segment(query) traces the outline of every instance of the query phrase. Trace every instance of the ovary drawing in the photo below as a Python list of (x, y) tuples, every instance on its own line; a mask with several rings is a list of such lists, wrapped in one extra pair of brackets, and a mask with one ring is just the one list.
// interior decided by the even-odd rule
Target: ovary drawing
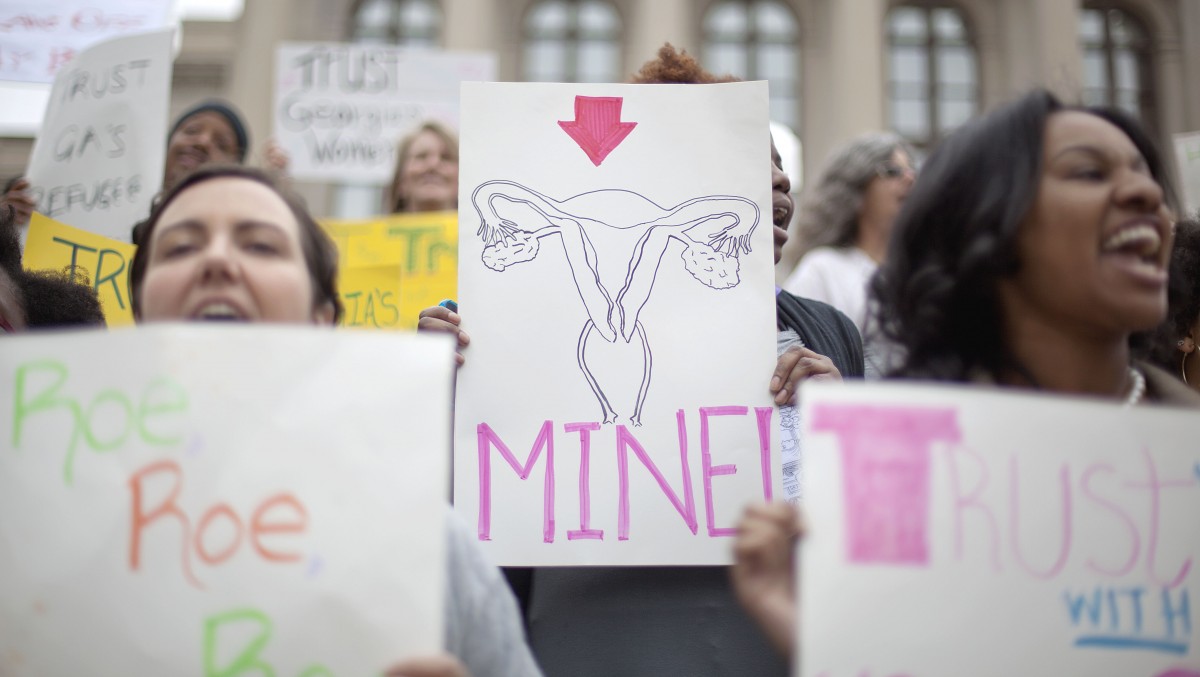
[(483, 238), (482, 264), (497, 272), (537, 258), (543, 238), (557, 235), (588, 317), (579, 335), (576, 351), (579, 367), (603, 410), (604, 423), (614, 423), (618, 415), (589, 365), (585, 352), (589, 338), (595, 333), (613, 345), (620, 339), (628, 345), (636, 335), (641, 346), (641, 375), (630, 423), (640, 427), (642, 409), (651, 379), (653, 353), (638, 315), (648, 300), (667, 246), (674, 240), (685, 245), (681, 255), (685, 269), (699, 282), (715, 290), (730, 289), (739, 283), (739, 255), (750, 252), (750, 237), (759, 220), (759, 206), (746, 198), (722, 195), (697, 197), (667, 209), (635, 192), (616, 189), (596, 190), (558, 201), (514, 182), (498, 180), (480, 184), (471, 197), (481, 222), (476, 234)]

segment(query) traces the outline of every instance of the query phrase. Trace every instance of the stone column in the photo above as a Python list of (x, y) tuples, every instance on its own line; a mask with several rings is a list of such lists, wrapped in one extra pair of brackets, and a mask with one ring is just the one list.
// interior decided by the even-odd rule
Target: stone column
[(1163, 79), (1159, 87), (1177, 88), (1182, 101), (1183, 115), (1182, 127), (1185, 131), (1200, 130), (1200, 86), (1195, 85), (1200, 79), (1200, 3), (1193, 0), (1179, 2), (1179, 22), (1181, 58), (1182, 61), (1178, 75), (1179, 79), (1173, 80)]
[(623, 15), (626, 47), (625, 62), (623, 70), (625, 76), (635, 71), (644, 63), (652, 59), (664, 42), (671, 42), (675, 47), (684, 49), (700, 58), (700, 39), (696, 34), (694, 12), (701, 3), (694, 3), (687, 0), (639, 0), (632, 3), (631, 10)]
[(443, 46), (449, 50), (482, 51), (494, 51), (500, 47), (500, 31), (497, 22), (497, 13), (496, 0), (442, 0), (443, 14)]
[(1034, 67), (1034, 84), (1046, 87), (1069, 102), (1078, 100), (1082, 90), (1083, 77), (1082, 54), (1077, 37), (1081, 5), (1080, 0), (1031, 0), (1028, 5), (1030, 13), (1028, 29), (1033, 39)]
[(804, 53), (803, 129), (799, 130), (804, 146), (805, 176), (814, 176), (833, 147), (860, 133), (885, 127), (884, 92), (885, 88), (883, 43), (886, 0), (828, 0), (816, 15), (817, 25), (805, 26), (806, 46), (813, 46)]
[[(814, 5), (811, 21), (802, 27), (804, 33), (801, 129), (797, 130), (802, 142), (803, 175), (809, 182), (817, 177), (827, 157), (836, 146), (861, 133), (885, 128), (884, 21), (888, 0), (824, 0)], [(785, 249), (781, 261), (777, 266), (777, 279), (783, 280), (798, 261), (798, 239), (793, 237)]]
[(241, 109), (251, 130), (253, 147), (250, 152), (254, 158), (271, 131), (275, 52), (277, 43), (295, 38), (291, 35), (292, 24), (286, 18), (293, 12), (290, 0), (255, 0), (244, 4), (243, 13), (236, 26), (237, 60), (231, 65), (228, 92), (229, 98)]

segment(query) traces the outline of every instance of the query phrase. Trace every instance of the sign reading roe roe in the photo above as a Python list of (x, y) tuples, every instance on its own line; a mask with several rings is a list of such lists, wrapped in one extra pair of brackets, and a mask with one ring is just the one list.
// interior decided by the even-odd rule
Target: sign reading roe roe
[(292, 159), (291, 174), (300, 180), (385, 184), (390, 180), (395, 164), (395, 147), (399, 138), (424, 120), (435, 120), (457, 128), (460, 82), (494, 80), (495, 60), (491, 54), (405, 49), (388, 46), (332, 43), (282, 43), (277, 50), (275, 107), (273, 133)]

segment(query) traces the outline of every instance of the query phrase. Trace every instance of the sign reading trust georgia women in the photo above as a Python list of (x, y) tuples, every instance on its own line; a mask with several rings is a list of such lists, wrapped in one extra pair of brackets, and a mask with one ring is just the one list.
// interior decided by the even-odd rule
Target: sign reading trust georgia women
[(454, 502), (497, 562), (509, 565), (717, 564), (729, 561), (733, 528), (745, 502), (771, 495), (778, 481), (775, 409), (767, 389), (776, 360), (766, 82), (702, 85), (464, 84), (459, 211), (459, 307), (471, 343), (457, 383)]
[(369, 44), (331, 43), (281, 43), (277, 50), (273, 133), (291, 158), (291, 175), (302, 180), (384, 184), (390, 181), (396, 164), (395, 149), (398, 139), (421, 122), (432, 119), (455, 128), (459, 120), (459, 83), (495, 79), (495, 57), (485, 53), (464, 53)]

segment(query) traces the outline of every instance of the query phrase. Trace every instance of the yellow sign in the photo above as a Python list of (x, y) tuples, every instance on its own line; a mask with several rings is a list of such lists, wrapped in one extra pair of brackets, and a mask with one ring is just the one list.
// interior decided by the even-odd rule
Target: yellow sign
[(36, 212), (32, 217), (23, 258), (26, 270), (44, 270), (65, 271), (73, 274), (82, 273), (98, 293), (108, 327), (131, 325), (134, 323), (129, 292), (129, 270), (136, 247), (132, 245), (63, 224)]
[(327, 221), (322, 224), (338, 247), (340, 255), (338, 288), (345, 308), (344, 326), (415, 329), (420, 311), (456, 294), (457, 284), (457, 214), (452, 212), (383, 216), (363, 221)]
[(371, 328), (410, 328), (415, 325), (415, 321), (405, 324), (399, 305), (400, 275), (396, 265), (382, 265), (380, 266), (350, 268), (340, 271), (338, 283), (339, 294), (344, 305), (344, 313), (341, 325), (348, 327)]

